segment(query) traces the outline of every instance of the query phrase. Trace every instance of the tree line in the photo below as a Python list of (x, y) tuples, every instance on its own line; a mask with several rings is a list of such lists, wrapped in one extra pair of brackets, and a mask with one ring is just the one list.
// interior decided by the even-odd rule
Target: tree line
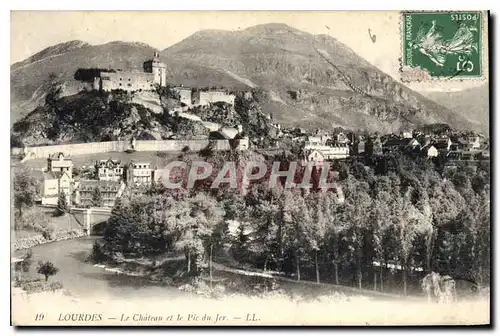
[(353, 162), (338, 165), (339, 179), (345, 198), (345, 202), (340, 202), (334, 190), (324, 191), (313, 189), (286, 189), (281, 185), (271, 188), (265, 183), (252, 184), (244, 195), (237, 189), (212, 190), (206, 187), (211, 183), (200, 183), (192, 190), (173, 190), (154, 185), (147, 193), (118, 200), (109, 219), (99, 251), (102, 258), (118, 254), (136, 256), (155, 256), (168, 252), (177, 251), (185, 256), (185, 272), (190, 275), (204, 273), (211, 259), (230, 260), (234, 263), (287, 273), (299, 279), (309, 279), (386, 290), (395, 284), (405, 293), (424, 275), (419, 270), (445, 273), (457, 278), (468, 279), (481, 284), (488, 284), (490, 275), (490, 193), (489, 166), (467, 167), (458, 170), (438, 171), (430, 161), (417, 161), (401, 156), (394, 156), (384, 170), (376, 169), (376, 164)]

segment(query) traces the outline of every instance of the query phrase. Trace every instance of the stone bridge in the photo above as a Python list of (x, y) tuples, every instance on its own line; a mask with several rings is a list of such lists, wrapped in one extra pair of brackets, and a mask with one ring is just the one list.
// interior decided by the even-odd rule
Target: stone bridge
[(105, 208), (72, 208), (71, 212), (76, 220), (87, 234), (89, 235), (93, 232), (99, 232), (103, 230), (105, 225), (111, 214), (111, 209)]

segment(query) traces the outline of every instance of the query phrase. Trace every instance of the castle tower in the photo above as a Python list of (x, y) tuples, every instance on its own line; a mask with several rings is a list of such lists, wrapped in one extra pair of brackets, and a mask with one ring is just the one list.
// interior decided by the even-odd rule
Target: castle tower
[(143, 63), (144, 69), (144, 71), (148, 73), (153, 73), (153, 81), (155, 84), (159, 84), (160, 86), (165, 87), (166, 85), (166, 67), (165, 63), (161, 62), (159, 58), (159, 53), (155, 52), (154, 55), (153, 59), (147, 61)]

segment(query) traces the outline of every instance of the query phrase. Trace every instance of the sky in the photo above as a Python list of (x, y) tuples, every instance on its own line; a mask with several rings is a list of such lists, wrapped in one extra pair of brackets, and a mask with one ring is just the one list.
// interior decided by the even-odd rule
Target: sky
[[(161, 50), (180, 41), (199, 30), (208, 29), (241, 30), (251, 26), (267, 23), (284, 23), (301, 30), (314, 34), (327, 34), (339, 40), (368, 61), (397, 80), (399, 79), (399, 58), (401, 56), (400, 21), (399, 13), (394, 11), (372, 11), (368, 12), (356, 11), (303, 11), (299, 12), (287, 11), (133, 11), (11, 11), (11, 64), (23, 60), (49, 46), (72, 40), (82, 40), (91, 44), (100, 44), (115, 40), (143, 42)], [(480, 81), (453, 81), (413, 84), (408, 86), (419, 91), (456, 91), (480, 85)], [(375, 43), (371, 40), (375, 34)]]

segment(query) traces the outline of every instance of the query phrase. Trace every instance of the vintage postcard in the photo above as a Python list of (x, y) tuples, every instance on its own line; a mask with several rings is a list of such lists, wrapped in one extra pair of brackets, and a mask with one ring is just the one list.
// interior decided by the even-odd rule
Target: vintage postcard
[(11, 148), (11, 324), (18, 326), (301, 326), (490, 325), (491, 242), (488, 11), (400, 11), (169, 12), (165, 11), (15, 11), (11, 12)]

